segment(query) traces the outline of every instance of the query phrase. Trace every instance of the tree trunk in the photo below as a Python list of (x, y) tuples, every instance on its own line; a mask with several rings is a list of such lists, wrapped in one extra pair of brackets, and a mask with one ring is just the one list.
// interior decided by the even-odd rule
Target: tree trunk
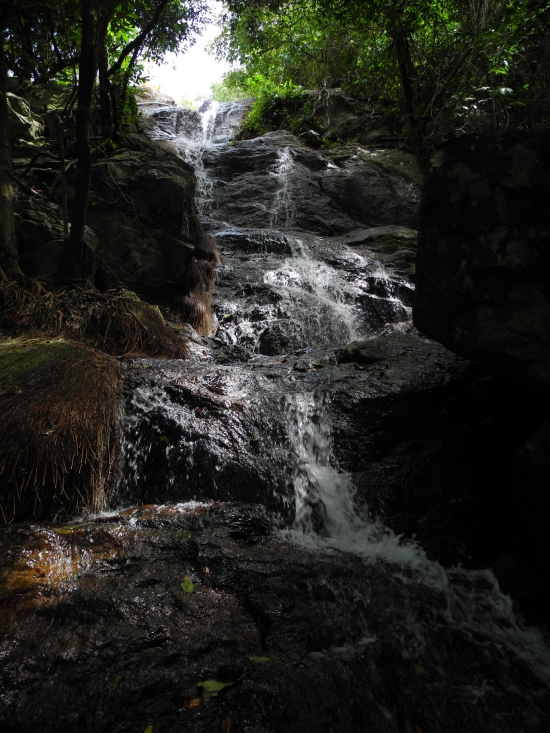
[(71, 227), (65, 265), (65, 276), (71, 279), (82, 279), (84, 236), (91, 180), (92, 160), (89, 133), (93, 94), (98, 68), (98, 58), (96, 42), (96, 23), (93, 10), (94, 6), (93, 0), (80, 0), (82, 19), (82, 36), (80, 54), (76, 122), (75, 126), (76, 134), (77, 174), (71, 221)]
[(415, 71), (410, 52), (408, 40), (405, 32), (401, 27), (395, 31), (393, 39), (397, 57), (402, 88), (404, 96), (407, 120), (411, 131), (414, 137), (418, 137), (419, 132), (417, 114), (417, 80)]
[(7, 97), (7, 69), (3, 46), (0, 46), (0, 266), (9, 279), (17, 279), (20, 272), (18, 264), (18, 256), (15, 232), (15, 224), (13, 207), (14, 195), (14, 189), (12, 175), (12, 166), (11, 145), (9, 125), (9, 111)]
[(99, 90), (101, 117), (101, 131), (103, 136), (108, 137), (111, 133), (113, 129), (113, 112), (111, 100), (110, 85), (110, 81), (107, 75), (109, 67), (109, 51), (105, 42), (100, 50), (99, 63)]

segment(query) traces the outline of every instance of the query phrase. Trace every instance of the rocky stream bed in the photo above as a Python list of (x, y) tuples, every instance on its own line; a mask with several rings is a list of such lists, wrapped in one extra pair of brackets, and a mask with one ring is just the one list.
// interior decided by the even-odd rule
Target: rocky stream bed
[[(408, 153), (349, 146), (322, 153), (308, 150), (288, 133), (274, 132), (252, 141), (230, 142), (243, 105), (205, 103), (201, 113), (167, 108), (150, 109), (149, 134), (174, 146), (195, 168), (201, 217), (222, 254), (214, 306), (219, 326), (214, 337), (198, 337), (190, 328), (188, 360), (133, 359), (125, 361), (125, 477), (110, 512), (64, 524), (15, 524), (0, 530), (0, 660), (0, 719), (3, 731), (255, 733), (537, 733), (550, 727), (550, 659), (543, 609), (549, 590), (542, 577), (522, 564), (514, 508), (504, 495), (514, 463), (513, 452), (544, 419), (544, 406), (504, 383), (501, 378), (420, 335), (411, 322), (420, 173)], [(525, 604), (520, 609), (501, 586)]]

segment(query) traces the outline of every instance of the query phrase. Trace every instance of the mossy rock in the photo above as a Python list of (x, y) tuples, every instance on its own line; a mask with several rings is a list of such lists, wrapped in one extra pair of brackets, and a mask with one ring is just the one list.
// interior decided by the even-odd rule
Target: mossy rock
[(65, 519), (86, 510), (98, 511), (106, 507), (108, 497), (115, 489), (121, 469), (122, 419), (121, 375), (118, 360), (82, 344), (63, 339), (19, 338), (0, 340), (0, 519), (6, 522), (41, 519)]

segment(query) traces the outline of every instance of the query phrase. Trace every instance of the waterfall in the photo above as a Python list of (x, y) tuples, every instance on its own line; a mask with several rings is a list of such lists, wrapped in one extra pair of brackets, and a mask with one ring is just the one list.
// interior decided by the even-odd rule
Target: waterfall
[(270, 219), (270, 226), (273, 228), (290, 228), (295, 224), (296, 212), (295, 194), (293, 182), (293, 172), (295, 164), (290, 148), (288, 146), (281, 149), (278, 153), (278, 161), (274, 173), (278, 182), (278, 187)]
[(393, 578), (398, 578), (402, 588), (423, 586), (443, 599), (441, 607), (427, 608), (426, 613), (431, 619), (426, 628), (417, 626), (413, 629), (416, 647), (406, 653), (416, 653), (430, 643), (427, 634), (452, 628), (462, 630), (479, 645), (479, 653), (522, 659), (543, 683), (550, 684), (550, 652), (540, 631), (522, 626), (516, 618), (510, 597), (502, 594), (497, 580), (490, 570), (467, 570), (459, 567), (446, 570), (438, 562), (430, 560), (416, 542), (403, 540), (377, 520), (370, 518), (365, 508), (360, 516), (354, 504), (354, 489), (350, 475), (340, 470), (334, 452), (328, 402), (325, 396), (310, 392), (299, 392), (286, 397), (285, 411), (290, 439), (295, 452), (295, 466), (292, 479), (296, 510), (292, 528), (282, 533), (300, 545), (322, 552), (346, 552), (361, 557), (366, 564), (383, 563)]
[(347, 281), (338, 271), (316, 258), (311, 249), (303, 239), (296, 237), (289, 237), (292, 253), (278, 268), (265, 272), (263, 280), (284, 296), (286, 304), (286, 315), (295, 324), (295, 328), (302, 338), (299, 347), (321, 345), (343, 345), (359, 338), (355, 307), (355, 300), (359, 292), (355, 283)]

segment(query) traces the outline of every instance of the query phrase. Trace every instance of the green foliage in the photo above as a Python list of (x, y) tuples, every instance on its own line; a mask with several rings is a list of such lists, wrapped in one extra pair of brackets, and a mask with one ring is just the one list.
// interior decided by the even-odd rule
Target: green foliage
[(194, 584), (188, 576), (186, 576), (183, 581), (180, 585), (181, 589), (186, 593), (192, 593), (194, 589)]
[(248, 87), (256, 98), (250, 111), (243, 122), (242, 129), (250, 134), (261, 134), (272, 129), (290, 129), (294, 132), (299, 131), (301, 120), (311, 114), (311, 101), (305, 90), (289, 81), (279, 84), (257, 73), (248, 79)]
[(210, 694), (211, 697), (216, 697), (220, 691), (227, 687), (231, 686), (235, 684), (234, 682), (223, 682), (216, 680), (205, 680), (197, 683), (197, 687), (202, 687), (205, 692)]
[[(216, 94), (223, 95), (250, 93), (249, 80), (258, 75), (277, 87), (289, 80), (302, 89), (337, 88), (364, 102), (372, 108), (372, 124), (409, 132), (411, 139), (422, 139), (428, 147), (448, 135), (507, 125), (525, 127), (547, 126), (550, 119), (550, 4), (543, 0), (425, 0), (291, 0), (228, 0), (223, 29), (214, 46), (217, 54), (242, 65), (241, 70), (226, 76)], [(268, 90), (263, 101), (248, 120), (259, 129), (269, 116), (274, 94)]]

